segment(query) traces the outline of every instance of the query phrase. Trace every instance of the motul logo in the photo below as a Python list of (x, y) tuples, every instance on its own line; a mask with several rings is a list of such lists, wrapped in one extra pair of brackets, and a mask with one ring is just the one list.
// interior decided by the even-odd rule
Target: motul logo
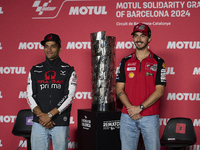
[(77, 99), (92, 99), (91, 94), (91, 92), (76, 92), (75, 97)]
[(6, 123), (14, 123), (16, 116), (11, 116), (7, 115), (5, 116), (1, 115), (0, 118), (0, 122), (3, 123), (3, 122)]
[(66, 49), (91, 49), (91, 42), (68, 42)]
[(167, 70), (166, 73), (168, 75), (174, 75), (175, 74), (174, 69), (174, 67), (167, 67), (166, 70)]
[(2, 7), (0, 7), (0, 14), (3, 14)]
[(195, 67), (193, 71), (193, 75), (200, 75), (200, 67)]
[(41, 42), (20, 42), (19, 45), (18, 49), (27, 49), (31, 50), (34, 49), (43, 49), (43, 46), (39, 43)]
[(159, 118), (160, 126), (162, 125), (166, 126), (168, 121), (169, 121), (170, 118)]
[(0, 74), (26, 74), (25, 67), (0, 67)]
[(1, 41), (0, 43), (0, 50), (2, 50)]
[(134, 49), (136, 48), (134, 42), (132, 41), (125, 41), (127, 42), (123, 41), (119, 42), (121, 41), (117, 42), (116, 49), (126, 49), (124, 48), (129, 49), (135, 48)]
[[(83, 41), (85, 42), (78, 41), (80, 42), (68, 42), (66, 49), (91, 49), (91, 42)], [(136, 48), (133, 41), (126, 41), (128, 42), (123, 41), (119, 41), (118, 43), (117, 41), (116, 48), (117, 49), (130, 49), (134, 48), (134, 49)]]
[(107, 14), (106, 7), (107, 6), (84, 6), (80, 7), (76, 6), (78, 7), (71, 7), (69, 13), (69, 15), (105, 15)]
[(185, 100), (196, 101), (200, 101), (200, 93), (168, 93), (167, 100), (176, 100), (180, 101)]
[(3, 98), (1, 91), (0, 92), (0, 98)]
[(176, 41), (178, 42), (174, 41), (169, 41), (167, 47), (167, 49), (200, 49), (200, 41)]

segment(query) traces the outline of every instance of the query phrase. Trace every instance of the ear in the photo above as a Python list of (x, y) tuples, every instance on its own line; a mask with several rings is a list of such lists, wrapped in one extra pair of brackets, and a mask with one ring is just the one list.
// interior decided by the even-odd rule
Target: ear
[(152, 39), (150, 36), (148, 39), (148, 42), (149, 44)]
[(59, 54), (62, 50), (62, 47), (59, 48)]

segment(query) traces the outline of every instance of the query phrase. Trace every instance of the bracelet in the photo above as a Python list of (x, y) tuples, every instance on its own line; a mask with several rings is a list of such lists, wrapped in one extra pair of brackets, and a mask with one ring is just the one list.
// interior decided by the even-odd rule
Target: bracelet
[(125, 94), (125, 92), (121, 92), (116, 96), (119, 97), (124, 94)]

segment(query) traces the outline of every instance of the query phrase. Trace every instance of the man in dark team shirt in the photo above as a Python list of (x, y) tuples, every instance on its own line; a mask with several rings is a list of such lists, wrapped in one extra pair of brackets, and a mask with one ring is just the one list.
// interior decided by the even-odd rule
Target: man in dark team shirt
[(27, 91), (27, 100), (30, 107), (34, 114), (32, 130), (31, 135), (31, 150), (48, 150), (50, 145), (50, 141), (52, 138), (53, 148), (55, 150), (68, 150), (69, 134), (69, 126), (71, 107), (75, 95), (77, 79), (76, 77), (76, 73), (73, 67), (66, 63), (65, 63), (60, 59), (59, 54), (62, 49), (61, 45), (61, 41), (58, 35), (50, 33), (51, 34), (46, 35), (44, 39), (41, 43), (44, 47), (44, 52), (46, 56), (46, 60), (43, 62), (33, 66), (29, 73)]
[(160, 129), (159, 120), (159, 98), (163, 95), (166, 84), (166, 72), (164, 60), (156, 55), (150, 50), (148, 48), (148, 44), (151, 40), (151, 31), (148, 25), (140, 23), (134, 27), (132, 34), (136, 49), (132, 54), (122, 59), (119, 69), (117, 73), (116, 83), (116, 92), (118, 97), (121, 101), (123, 105), (120, 123), (120, 136), (121, 140), (122, 150), (137, 150), (138, 140), (139, 140), (140, 132), (142, 134), (146, 150), (160, 150), (159, 129)]

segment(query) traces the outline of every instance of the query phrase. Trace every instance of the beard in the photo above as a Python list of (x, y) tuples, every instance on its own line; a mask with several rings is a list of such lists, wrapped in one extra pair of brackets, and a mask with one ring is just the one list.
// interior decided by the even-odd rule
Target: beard
[[(148, 43), (147, 41), (143, 47), (138, 47), (137, 44), (135, 44), (137, 50), (143, 50), (148, 47)], [(140, 43), (143, 44), (145, 42), (138, 41), (138, 42), (135, 43)]]

